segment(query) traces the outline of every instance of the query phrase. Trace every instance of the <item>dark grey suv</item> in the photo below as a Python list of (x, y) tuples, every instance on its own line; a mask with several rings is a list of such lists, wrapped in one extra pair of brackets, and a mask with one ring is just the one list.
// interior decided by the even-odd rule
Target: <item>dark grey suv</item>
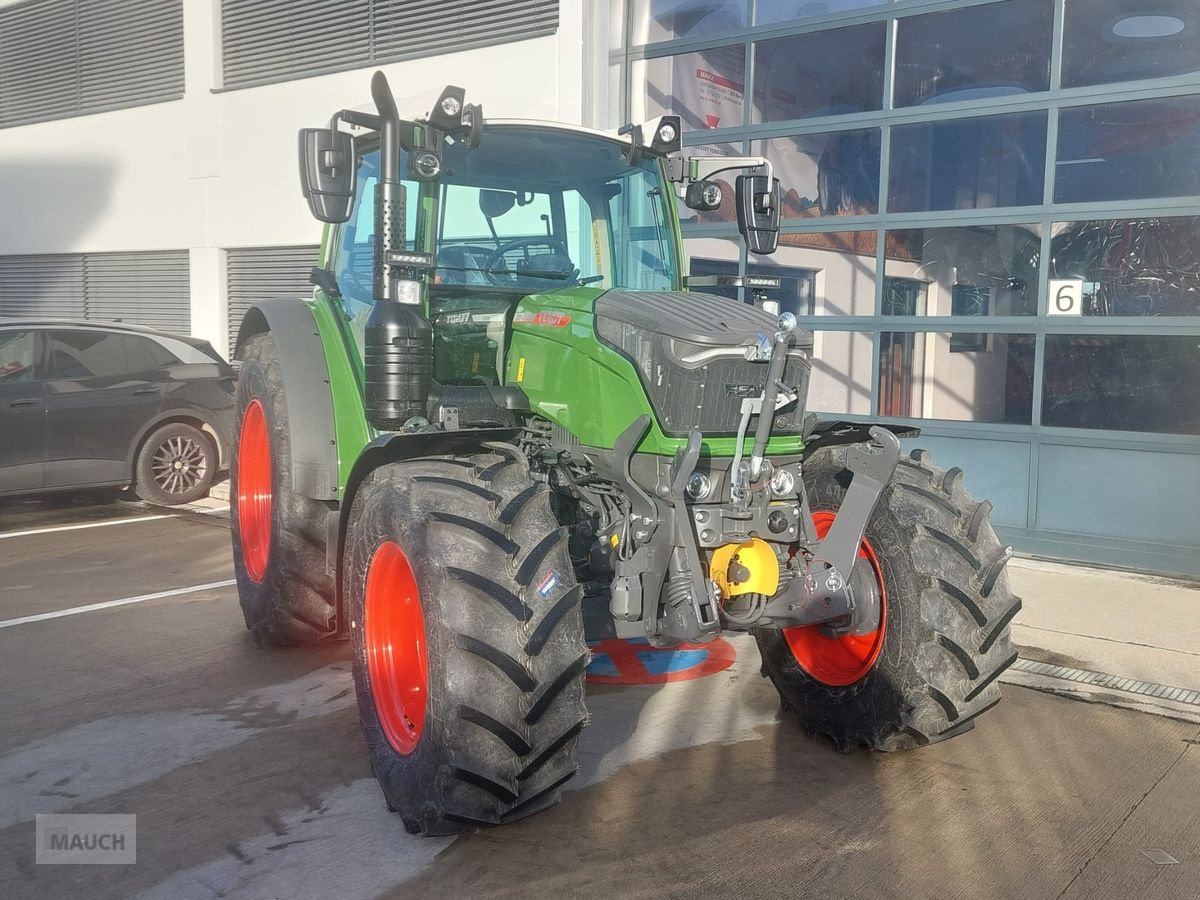
[(0, 318), (0, 496), (132, 485), (139, 496), (151, 502), (170, 505), (190, 502), (206, 494), (216, 472), (227, 464), (232, 431), (236, 375), (207, 342), (131, 325), (69, 320), (40, 321)]

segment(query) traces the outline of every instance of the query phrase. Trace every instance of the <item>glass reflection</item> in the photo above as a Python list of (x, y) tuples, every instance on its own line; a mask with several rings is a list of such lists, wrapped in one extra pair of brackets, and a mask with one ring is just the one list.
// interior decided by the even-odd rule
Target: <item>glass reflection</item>
[(753, 152), (771, 159), (782, 187), (781, 218), (785, 220), (872, 214), (878, 212), (880, 136), (879, 129), (860, 130), (795, 136), (758, 142)]
[(889, 211), (896, 212), (1003, 207), (1040, 204), (1043, 200), (1047, 114), (1043, 111), (896, 126), (893, 130), (889, 183)]
[(630, 32), (631, 44), (636, 45), (679, 38), (706, 35), (746, 27), (746, 0), (633, 0), (630, 15)]
[(1200, 195), (1200, 167), (1195, 164), (1200, 155), (1200, 95), (1177, 98), (1146, 100), (1067, 109), (1060, 112), (1059, 141), (1054, 194), (1056, 202), (1076, 202)]
[(1052, 335), (1046, 337), (1042, 424), (1063, 427), (1148, 432), (1200, 434), (1200, 337), (1182, 335), (1162, 336)]
[[(875, 293), (877, 233), (872, 231), (781, 234), (776, 253), (768, 257), (751, 256), (751, 267), (747, 270), (753, 274), (773, 275), (783, 279), (784, 298), (780, 311), (790, 311), (799, 316), (818, 315), (867, 316), (873, 314)], [(773, 291), (768, 297), (775, 299)]]
[(1188, 74), (1200, 71), (1200, 6), (1193, 0), (1140, 0), (1136, 4), (1125, 0), (1067, 0), (1065, 14), (1062, 81), (1065, 88)]
[(761, 41), (755, 44), (755, 73), (753, 102), (754, 122), (766, 122), (878, 110), (882, 105), (885, 35), (884, 22)]
[(962, 227), (895, 230), (887, 232), (885, 248), (889, 292), (885, 292), (884, 315), (935, 316), (1011, 316), (1036, 314), (1040, 253), (1040, 227), (1033, 225), (983, 225)]
[(1083, 301), (1081, 314), (1088, 316), (1200, 316), (1200, 217), (1095, 221), (1055, 224), (1051, 243), (1051, 278), (1078, 281)]
[(755, 14), (755, 25), (764, 25), (800, 19), (820, 17), (848, 11), (887, 4), (888, 0), (759, 0)]
[(896, 49), (895, 101), (897, 107), (968, 100), (1044, 91), (1049, 88), (1050, 57), (1053, 11), (1051, 0), (1010, 0), (952, 11), (899, 18)]
[(734, 45), (649, 60), (634, 68), (634, 79), (645, 78), (644, 114), (633, 116), (634, 120), (646, 119), (669, 113), (681, 115), (685, 132), (743, 124), (743, 112), (745, 45)]
[(808, 408), (813, 411), (825, 413), (866, 415), (870, 414), (873, 355), (873, 341), (871, 333), (817, 330), (814, 334), (813, 366), (810, 379)]
[(998, 423), (1030, 424), (1032, 411), (1032, 376), (1034, 361), (1034, 336), (1019, 334), (958, 335), (942, 333), (886, 332), (880, 335), (879, 411), (882, 416)]

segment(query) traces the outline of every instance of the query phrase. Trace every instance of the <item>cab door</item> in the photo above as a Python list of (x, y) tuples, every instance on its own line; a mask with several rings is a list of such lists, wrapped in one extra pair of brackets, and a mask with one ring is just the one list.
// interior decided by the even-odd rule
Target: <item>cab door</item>
[(44, 383), (39, 376), (38, 362), (41, 357), (41, 335), (36, 330), (0, 330), (0, 493), (35, 491), (44, 487), (45, 422), (46, 411)]
[(103, 330), (55, 330), (47, 333), (46, 487), (55, 488), (120, 483), (131, 479), (130, 456), (133, 444), (143, 427), (155, 417), (162, 406), (162, 384), (128, 357), (128, 335)]

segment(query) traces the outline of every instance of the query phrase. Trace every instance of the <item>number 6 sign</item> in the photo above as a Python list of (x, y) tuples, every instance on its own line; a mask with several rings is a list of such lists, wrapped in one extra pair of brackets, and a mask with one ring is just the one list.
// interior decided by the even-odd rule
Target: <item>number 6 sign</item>
[(1058, 315), (1081, 316), (1083, 304), (1083, 279), (1051, 279), (1048, 284), (1048, 296), (1047, 315)]

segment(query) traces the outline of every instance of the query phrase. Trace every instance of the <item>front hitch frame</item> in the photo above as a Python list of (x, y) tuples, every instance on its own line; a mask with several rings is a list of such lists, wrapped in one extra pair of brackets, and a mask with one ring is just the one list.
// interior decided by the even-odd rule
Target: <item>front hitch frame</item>
[(791, 581), (782, 593), (771, 599), (763, 611), (763, 625), (768, 618), (773, 627), (825, 624), (832, 635), (870, 633), (878, 629), (882, 613), (879, 594), (868, 590), (855, 592), (852, 585), (853, 575), (867, 524), (899, 461), (901, 449), (899, 440), (892, 432), (877, 425), (870, 428), (871, 441), (853, 445), (847, 451), (846, 467), (854, 476), (830, 529), (813, 549), (812, 558), (804, 575)]

